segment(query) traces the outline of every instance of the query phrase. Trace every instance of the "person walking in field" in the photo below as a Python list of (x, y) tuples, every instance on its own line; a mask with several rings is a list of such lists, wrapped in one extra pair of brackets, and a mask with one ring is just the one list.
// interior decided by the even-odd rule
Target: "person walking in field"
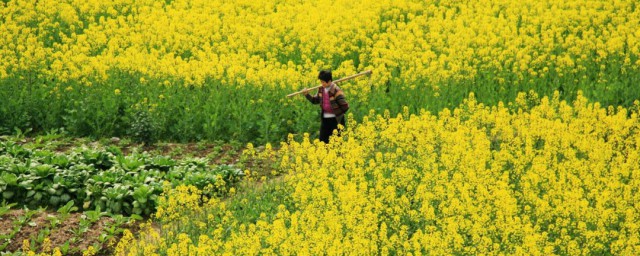
[(307, 87), (301, 93), (313, 104), (320, 104), (321, 110), (321, 122), (319, 139), (325, 143), (329, 143), (329, 137), (333, 134), (334, 130), (338, 129), (338, 124), (345, 126), (345, 120), (344, 113), (348, 111), (349, 106), (345, 98), (344, 92), (333, 82), (332, 74), (330, 70), (323, 70), (319, 72), (318, 78), (321, 82), (321, 86), (318, 90), (316, 95), (311, 96)]

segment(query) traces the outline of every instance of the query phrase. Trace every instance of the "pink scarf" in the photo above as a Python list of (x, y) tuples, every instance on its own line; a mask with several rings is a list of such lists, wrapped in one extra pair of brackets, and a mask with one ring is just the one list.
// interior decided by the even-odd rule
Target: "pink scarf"
[(333, 113), (333, 110), (330, 103), (329, 95), (328, 91), (334, 86), (333, 83), (332, 83), (329, 88), (322, 88), (323, 92), (322, 103), (322, 108), (325, 113)]

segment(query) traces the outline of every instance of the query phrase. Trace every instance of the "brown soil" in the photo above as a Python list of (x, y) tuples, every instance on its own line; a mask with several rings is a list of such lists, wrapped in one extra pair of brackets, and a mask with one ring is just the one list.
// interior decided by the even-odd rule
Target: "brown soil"
[[(82, 213), (71, 213), (66, 220), (52, 228), (48, 215), (60, 217), (59, 213), (49, 212), (35, 214), (20, 230), (14, 237), (11, 242), (5, 250), (5, 252), (17, 252), (22, 250), (23, 242), (25, 239), (30, 241), (31, 249), (40, 253), (42, 244), (35, 242), (40, 232), (45, 232), (46, 228), (50, 230), (49, 238), (51, 242), (52, 249), (56, 247), (62, 247), (65, 243), (69, 242), (69, 251), (64, 255), (80, 255), (91, 246), (98, 247), (98, 255), (105, 255), (112, 251), (117, 242), (120, 237), (120, 234), (112, 238), (114, 243), (110, 244), (109, 241), (100, 242), (100, 236), (107, 233), (106, 229), (114, 221), (110, 218), (104, 217), (94, 223), (83, 234), (79, 231)], [(24, 215), (24, 210), (14, 210), (4, 215), (0, 223), (0, 229), (3, 233), (9, 234), (13, 228), (18, 217)], [(135, 232), (137, 228), (137, 224), (128, 224), (120, 227), (129, 229)]]
[(73, 213), (69, 217), (56, 227), (56, 229), (52, 231), (50, 235), (51, 243), (54, 245), (62, 245), (68, 241), (72, 244), (72, 239), (77, 236), (74, 234), (79, 226), (81, 214), (77, 213)]
[(49, 222), (47, 219), (47, 214), (43, 212), (44, 213), (39, 213), (32, 216), (30, 220), (22, 226), (20, 230), (14, 237), (9, 245), (5, 250), (12, 251), (17, 251), (21, 249), (23, 244), (23, 240), (29, 240), (36, 238), (40, 230), (49, 226)]
[[(15, 210), (8, 213), (0, 217), (0, 229), (0, 236), (6, 235), (11, 234), (14, 228), (14, 221), (16, 221), (18, 217), (24, 214), (24, 211), (20, 209), (21, 210)], [(0, 244), (4, 243), (0, 240)]]

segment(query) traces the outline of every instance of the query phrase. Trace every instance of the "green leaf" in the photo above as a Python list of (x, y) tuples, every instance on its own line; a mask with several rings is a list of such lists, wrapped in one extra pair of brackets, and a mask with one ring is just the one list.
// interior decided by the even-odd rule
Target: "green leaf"
[(13, 197), (14, 193), (13, 191), (4, 191), (3, 194), (3, 198), (8, 199), (12, 197)]
[(50, 205), (54, 205), (54, 206), (59, 204), (60, 198), (57, 196), (51, 196), (49, 200)]
[(72, 203), (74, 202), (69, 200), (71, 199), (70, 195), (65, 193), (65, 195), (64, 193), (61, 197), (61, 200), (64, 202), (68, 202)]
[(116, 213), (120, 213), (121, 211), (121, 207), (122, 207), (121, 203), (117, 202), (111, 205), (111, 208), (112, 212)]
[(74, 201), (68, 201), (65, 206), (59, 208), (58, 211), (59, 213), (63, 214), (67, 214), (74, 211), (78, 210), (78, 208), (74, 206)]
[(0, 178), (0, 182), (1, 182), (7, 185), (11, 185), (13, 186), (17, 185), (17, 182), (18, 178), (15, 174), (11, 173), (3, 173), (1, 177)]

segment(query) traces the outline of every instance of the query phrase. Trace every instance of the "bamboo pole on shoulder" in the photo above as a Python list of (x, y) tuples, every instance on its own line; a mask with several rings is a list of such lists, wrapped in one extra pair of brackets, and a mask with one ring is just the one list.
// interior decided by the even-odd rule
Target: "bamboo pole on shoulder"
[[(356, 74), (333, 81), (335, 83), (337, 83), (349, 80), (356, 78), (360, 76), (366, 75), (370, 75), (372, 74), (372, 70), (369, 70)], [(290, 97), (303, 93), (304, 90), (300, 90), (302, 91), (295, 92), (287, 95), (287, 97)], [(323, 85), (319, 85), (308, 89), (310, 91), (320, 88)]]

